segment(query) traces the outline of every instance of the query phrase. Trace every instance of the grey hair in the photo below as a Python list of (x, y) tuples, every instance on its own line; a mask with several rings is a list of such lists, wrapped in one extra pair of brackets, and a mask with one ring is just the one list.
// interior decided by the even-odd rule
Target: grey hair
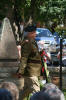
[(13, 100), (18, 100), (19, 98), (19, 91), (16, 85), (17, 84), (15, 84), (12, 82), (2, 82), (0, 86), (0, 88), (3, 88), (8, 90), (11, 94), (13, 98)]
[(47, 83), (41, 91), (34, 94), (33, 95), (30, 99), (31, 100), (65, 100), (64, 94), (62, 92), (57, 86), (51, 83), (48, 83), (48, 85)]
[(62, 92), (55, 84), (49, 83), (47, 84), (46, 84), (42, 91), (42, 92), (46, 93), (46, 96), (47, 94), (50, 98), (54, 98), (51, 100), (55, 100), (55, 98), (59, 98), (56, 100), (65, 100), (64, 94)]

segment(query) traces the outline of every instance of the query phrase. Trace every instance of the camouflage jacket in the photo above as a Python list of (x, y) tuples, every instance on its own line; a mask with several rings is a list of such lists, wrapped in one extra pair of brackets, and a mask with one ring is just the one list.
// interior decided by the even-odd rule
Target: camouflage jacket
[(37, 45), (35, 40), (31, 40), (27, 39), (29, 40), (24, 40), (21, 47), (21, 54), (22, 58), (21, 56), (21, 61), (20, 65), (19, 70), (18, 72), (25, 76), (40, 76), (41, 68), (41, 59), (38, 49)]

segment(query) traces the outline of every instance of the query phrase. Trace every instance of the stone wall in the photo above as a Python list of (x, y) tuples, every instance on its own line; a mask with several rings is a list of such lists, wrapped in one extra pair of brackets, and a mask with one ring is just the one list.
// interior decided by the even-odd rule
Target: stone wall
[(17, 72), (18, 68), (19, 67), (0, 67), (0, 83), (6, 81), (14, 82), (17, 86), (18, 84), (18, 78), (13, 75)]

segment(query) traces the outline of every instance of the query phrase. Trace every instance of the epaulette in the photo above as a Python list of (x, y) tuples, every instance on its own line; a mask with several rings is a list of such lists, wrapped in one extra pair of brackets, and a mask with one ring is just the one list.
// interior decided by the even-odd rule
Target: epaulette
[(29, 40), (27, 39), (21, 42), (21, 46), (26, 43), (29, 43)]

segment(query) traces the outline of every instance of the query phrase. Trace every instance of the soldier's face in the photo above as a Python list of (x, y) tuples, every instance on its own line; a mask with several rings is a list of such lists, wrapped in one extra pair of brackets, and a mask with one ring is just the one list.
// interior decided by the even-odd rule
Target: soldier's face
[(34, 32), (29, 32), (28, 37), (34, 39), (36, 36), (36, 31), (32, 31)]

